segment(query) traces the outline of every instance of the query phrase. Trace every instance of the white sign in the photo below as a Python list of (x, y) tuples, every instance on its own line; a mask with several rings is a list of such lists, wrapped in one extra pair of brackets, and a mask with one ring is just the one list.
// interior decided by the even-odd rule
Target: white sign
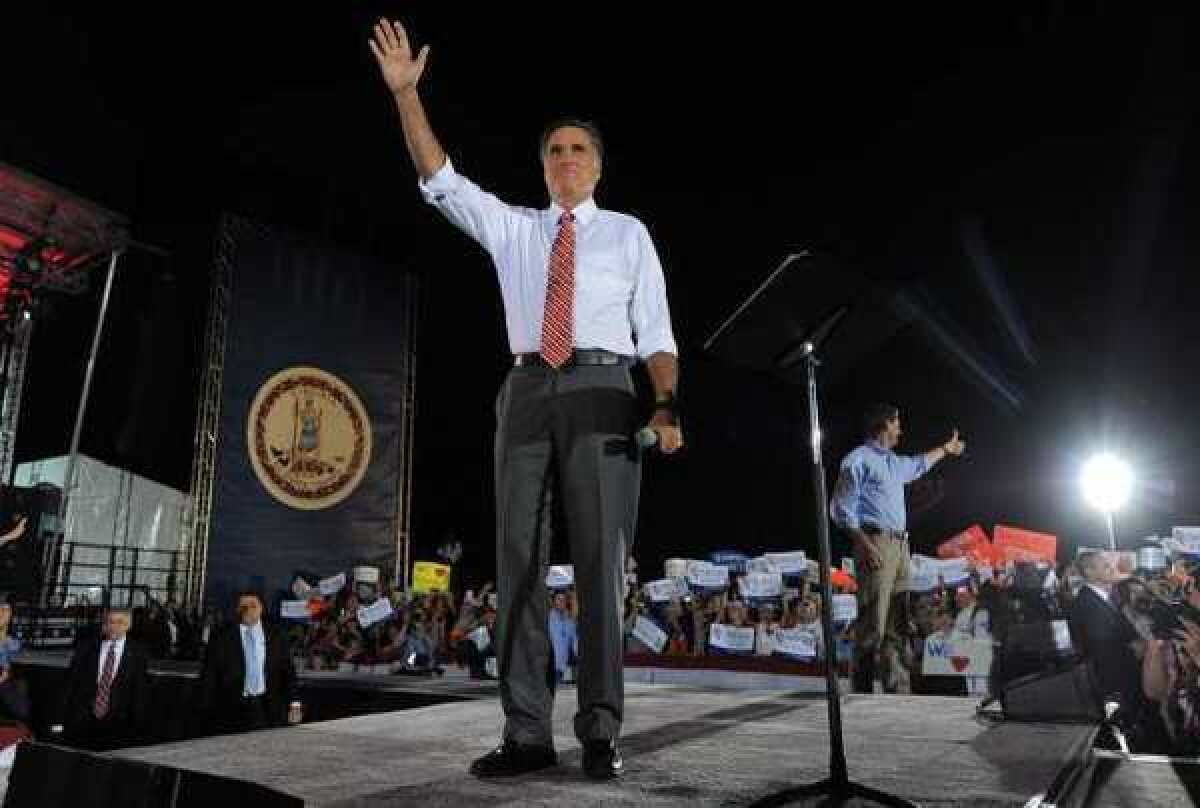
[(853, 558), (848, 556), (842, 558), (841, 565), (842, 570), (850, 577), (855, 577), (855, 562)]
[(361, 627), (366, 628), (375, 623), (387, 619), (392, 616), (393, 612), (392, 604), (388, 598), (384, 597), (380, 597), (375, 600), (375, 602), (368, 606), (360, 606), (357, 612), (358, 621)]
[(551, 589), (560, 589), (569, 587), (574, 584), (574, 576), (573, 565), (551, 565), (548, 570), (546, 580), (546, 586)]
[(1173, 544), (1179, 548), (1179, 552), (1190, 554), (1200, 554), (1200, 527), (1173, 527), (1172, 534)]
[(666, 644), (668, 638), (665, 632), (651, 620), (639, 615), (636, 619), (632, 632), (633, 636), (656, 653), (661, 653)]
[(653, 602), (667, 602), (676, 597), (685, 597), (688, 593), (686, 583), (680, 579), (667, 578), (648, 582), (644, 586), (644, 590), (648, 599)]
[(764, 599), (781, 597), (783, 592), (783, 581), (781, 573), (748, 573), (739, 580), (739, 589), (743, 598)]
[(776, 570), (786, 575), (797, 575), (806, 574), (808, 567), (808, 560), (803, 550), (783, 553), (767, 553), (763, 556), (772, 563)]
[(724, 651), (735, 653), (750, 653), (754, 651), (755, 631), (753, 627), (738, 627), (716, 623), (710, 625), (709, 640), (710, 646)]
[(776, 653), (799, 659), (813, 660), (817, 658), (818, 638), (815, 630), (805, 627), (799, 628), (779, 629), (774, 633), (775, 649)]
[(352, 575), (355, 583), (378, 584), (380, 577), (380, 572), (379, 568), (370, 566), (360, 566), (352, 568)]
[(694, 561), (689, 564), (687, 579), (690, 584), (697, 587), (709, 589), (720, 589), (728, 586), (728, 568), (701, 561)]
[(664, 577), (673, 578), (681, 578), (686, 576), (688, 567), (691, 562), (685, 559), (673, 558), (667, 559), (664, 563)]
[(945, 586), (953, 586), (968, 581), (970, 576), (970, 562), (967, 558), (937, 559), (918, 554), (912, 556), (910, 563), (909, 590), (915, 592), (927, 592), (935, 590), (939, 583), (939, 576)]
[(489, 656), (485, 661), (485, 674), (493, 678), (498, 678), (498, 668), (497, 657), (493, 656)]
[(1180, 541), (1200, 541), (1200, 526), (1176, 526), (1172, 528), (1172, 537)]
[(946, 586), (951, 586), (966, 582), (970, 577), (970, 560), (965, 558), (953, 558), (938, 561), (939, 572)]
[(322, 595), (332, 595), (338, 593), (345, 587), (346, 581), (346, 576), (344, 572), (329, 578), (319, 580), (319, 590)]
[(851, 594), (833, 594), (833, 602), (832, 619), (836, 622), (850, 622), (856, 619), (857, 615), (857, 599), (855, 595)]
[(1071, 651), (1073, 648), (1069, 625), (1066, 620), (1056, 620), (1051, 622), (1056, 650), (1063, 651)]
[(487, 626), (480, 625), (466, 636), (476, 647), (481, 652), (485, 651), (491, 643), (491, 637)]
[(935, 559), (915, 554), (910, 560), (909, 581), (909, 590), (917, 593), (933, 591), (938, 586), (937, 567), (932, 563)]
[(752, 558), (747, 561), (746, 568), (748, 573), (754, 573), (767, 574), (780, 572), (769, 558), (763, 557)]
[(307, 600), (286, 600), (281, 602), (281, 617), (284, 619), (309, 619), (310, 615)]
[(967, 639), (950, 639), (943, 633), (939, 632), (926, 637), (922, 671), (924, 675), (947, 675), (988, 676), (991, 667), (993, 652), (993, 642)]

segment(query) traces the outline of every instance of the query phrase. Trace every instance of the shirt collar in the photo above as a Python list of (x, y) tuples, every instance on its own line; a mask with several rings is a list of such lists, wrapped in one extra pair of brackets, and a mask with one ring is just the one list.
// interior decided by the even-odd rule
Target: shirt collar
[(866, 441), (865, 445), (870, 448), (879, 453), (886, 454), (890, 452), (890, 450), (884, 447), (880, 441), (876, 438), (871, 438)]
[[(599, 210), (593, 198), (591, 196), (572, 211), (579, 226), (586, 226), (595, 218)], [(561, 216), (565, 211), (558, 203), (552, 202), (549, 208), (549, 214), (552, 222), (556, 224)]]
[(1109, 591), (1106, 591), (1098, 585), (1089, 582), (1084, 584), (1096, 594), (1108, 603), (1111, 603), (1111, 595)]

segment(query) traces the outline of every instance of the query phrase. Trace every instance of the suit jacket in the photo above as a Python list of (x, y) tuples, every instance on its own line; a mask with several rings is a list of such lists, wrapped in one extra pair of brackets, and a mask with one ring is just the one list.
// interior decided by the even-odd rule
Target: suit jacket
[[(201, 679), (201, 693), (204, 708), (218, 728), (235, 728), (245, 681), (245, 663), (240, 624), (235, 623), (219, 632), (209, 643)], [(297, 678), (286, 635), (280, 629), (263, 622), (265, 646), (265, 708), (268, 720), (273, 724), (282, 726), (286, 723), (289, 704), (297, 698)]]
[(1123, 706), (1133, 708), (1143, 700), (1141, 681), (1141, 665), (1129, 644), (1139, 638), (1133, 627), (1121, 612), (1086, 586), (1081, 589), (1073, 602), (1068, 616), (1073, 635), (1090, 663), (1102, 699), (1117, 693)]
[[(131, 743), (145, 732), (150, 696), (148, 673), (148, 654), (143, 646), (127, 637), (122, 655), (110, 689), (108, 714), (97, 723), (105, 726), (107, 734)], [(93, 713), (102, 661), (100, 657), (103, 637), (91, 637), (78, 645), (69, 666), (64, 704), (64, 723), (69, 733), (96, 723)]]

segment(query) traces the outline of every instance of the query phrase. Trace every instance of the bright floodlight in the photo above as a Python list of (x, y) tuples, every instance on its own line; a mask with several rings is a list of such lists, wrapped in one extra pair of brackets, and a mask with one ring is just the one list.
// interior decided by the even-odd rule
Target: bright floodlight
[(1105, 453), (1094, 456), (1084, 465), (1080, 480), (1084, 497), (1090, 505), (1105, 513), (1110, 514), (1124, 506), (1130, 497), (1133, 485), (1133, 472), (1127, 464), (1115, 455)]

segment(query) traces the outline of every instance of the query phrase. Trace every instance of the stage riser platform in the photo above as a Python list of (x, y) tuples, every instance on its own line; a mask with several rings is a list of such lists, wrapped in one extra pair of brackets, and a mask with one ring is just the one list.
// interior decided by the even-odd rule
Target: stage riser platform
[[(476, 700), (230, 737), (205, 739), (115, 753), (122, 758), (243, 778), (303, 799), (306, 806), (332, 806), (617, 805), (661, 806), (744, 805), (787, 786), (820, 780), (829, 772), (825, 700), (802, 694), (713, 691), (671, 686), (628, 684), (624, 741), (627, 773), (619, 782), (593, 783), (581, 775), (579, 747), (571, 732), (575, 691), (560, 691), (555, 718), (555, 735), (562, 766), (509, 781), (478, 781), (465, 774), (468, 763), (494, 746), (502, 727), (498, 703)], [(1047, 789), (1087, 726), (977, 722), (974, 702), (950, 697), (851, 696), (845, 700), (843, 714), (850, 773), (855, 780), (929, 805), (1020, 806)]]

